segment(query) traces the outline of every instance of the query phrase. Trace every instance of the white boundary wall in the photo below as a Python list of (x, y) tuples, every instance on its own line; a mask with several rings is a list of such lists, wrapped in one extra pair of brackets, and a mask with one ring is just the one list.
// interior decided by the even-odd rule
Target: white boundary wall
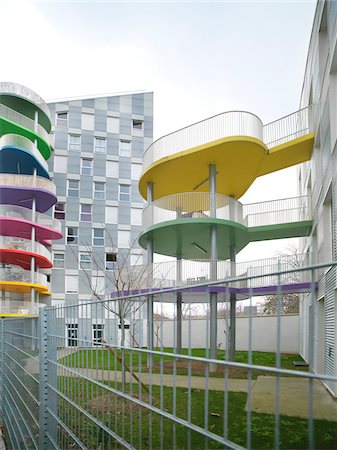
[[(252, 350), (257, 351), (276, 352), (277, 330), (277, 316), (253, 316), (252, 321)], [(299, 330), (299, 315), (295, 314), (293, 315), (281, 315), (281, 352), (286, 353), (300, 353)], [(191, 348), (201, 348), (207, 345), (205, 338), (207, 329), (206, 320), (203, 318), (199, 319), (191, 319)], [(249, 317), (237, 317), (236, 340), (236, 350), (248, 350), (248, 346), (249, 338), (248, 334), (249, 328)], [(163, 346), (170, 347), (174, 346), (173, 327), (174, 322), (170, 320), (163, 320)], [(222, 349), (226, 348), (226, 324), (224, 319), (218, 319), (218, 343)], [(182, 347), (189, 347), (188, 337), (189, 333), (189, 320), (182, 320)], [(155, 345), (157, 345), (157, 340), (155, 336)]]

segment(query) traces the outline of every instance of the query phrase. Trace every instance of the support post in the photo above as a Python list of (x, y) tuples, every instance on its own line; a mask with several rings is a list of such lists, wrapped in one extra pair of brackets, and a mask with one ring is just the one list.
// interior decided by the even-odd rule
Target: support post
[[(153, 295), (148, 295), (147, 298), (147, 346), (148, 350), (153, 350), (154, 338), (154, 328), (153, 319), (154, 315), (153, 306)], [(148, 239), (147, 244), (147, 265), (153, 265), (153, 241)], [(153, 200), (153, 183), (147, 183), (147, 202), (150, 204)], [(147, 361), (147, 365), (149, 368), (153, 366), (153, 354), (148, 353)]]
[[(230, 322), (229, 345), (229, 361), (235, 361), (236, 336), (236, 293), (230, 293)], [(232, 247), (230, 249), (231, 273), (231, 277), (235, 277), (236, 273), (236, 269), (235, 265), (236, 259), (236, 249)]]
[[(210, 359), (217, 359), (217, 293), (213, 292), (210, 295), (210, 344)], [(217, 277), (217, 230), (215, 226), (211, 226), (210, 245), (210, 275), (211, 281), (215, 281)], [(210, 202), (210, 214), (212, 218), (216, 218), (216, 164), (210, 164), (209, 169)], [(210, 372), (216, 372), (217, 368), (217, 364), (210, 364)]]
[[(176, 296), (177, 304), (176, 312), (177, 316), (176, 339), (176, 353), (181, 354), (182, 348), (182, 292), (177, 292)], [(177, 258), (177, 286), (181, 286), (181, 257)]]

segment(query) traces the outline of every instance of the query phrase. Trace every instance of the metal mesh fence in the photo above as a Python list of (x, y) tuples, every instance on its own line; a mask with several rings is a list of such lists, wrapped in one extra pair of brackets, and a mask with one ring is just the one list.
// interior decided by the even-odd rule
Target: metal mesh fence
[[(328, 351), (319, 335), (325, 331), (317, 328), (320, 323), (317, 293), (317, 275), (320, 265), (266, 274), (266, 280), (276, 279), (275, 286), (268, 285), (268, 300), (273, 309), (272, 322), (257, 320), (255, 316), (259, 292), (252, 286), (263, 285), (263, 275), (247, 275), (248, 291), (241, 288), (242, 277), (211, 283), (195, 285), (183, 290), (171, 289), (123, 297), (74, 305), (41, 309), (39, 319), (2, 319), (1, 324), (2, 341), (0, 367), (3, 423), (9, 448), (76, 449), (150, 448), (155, 449), (266, 448), (337, 448), (337, 405), (329, 391), (336, 396), (337, 384), (336, 372), (325, 370), (335, 364), (334, 348)], [(289, 335), (293, 339), (291, 324), (283, 313), (290, 294), (286, 280), (295, 270), (301, 272), (301, 284), (297, 284), (293, 300), (299, 299), (302, 318), (301, 336), (306, 342), (298, 342), (305, 360), (297, 354), (289, 354)], [(236, 326), (236, 335), (244, 334), (247, 344), (245, 351), (237, 349), (235, 360), (230, 360), (231, 328)], [(241, 330), (238, 316), (235, 325), (230, 307), (233, 299), (246, 305), (245, 328)], [(209, 293), (217, 293), (217, 321), (211, 321)], [(211, 359), (210, 335), (217, 335), (215, 357)], [(273, 342), (269, 352), (262, 351), (269, 340)], [(315, 347), (317, 352), (326, 351), (325, 359), (314, 353)], [(147, 311), (154, 309), (153, 317), (148, 317)], [(335, 264), (329, 264), (330, 272), (335, 270)], [(331, 358), (332, 364), (326, 364), (326, 358)], [(299, 341), (299, 330), (294, 334)]]

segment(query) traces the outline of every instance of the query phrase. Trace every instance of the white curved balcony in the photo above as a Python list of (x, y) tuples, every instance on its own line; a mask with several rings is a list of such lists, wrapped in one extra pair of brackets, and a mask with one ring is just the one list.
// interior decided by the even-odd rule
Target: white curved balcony
[(251, 113), (243, 111), (229, 111), (206, 119), (186, 127), (162, 137), (151, 144), (145, 152), (143, 158), (143, 170), (159, 159), (169, 156), (182, 151), (203, 145), (207, 143), (228, 137), (235, 136), (249, 136), (263, 141), (263, 125), (260, 119), (255, 115)]
[(38, 284), (42, 286), (46, 286), (49, 291), (50, 284), (47, 280), (47, 276), (44, 274), (38, 272), (34, 272), (34, 278), (32, 281), (31, 270), (25, 270), (18, 266), (8, 266), (4, 268), (0, 268), (0, 281), (12, 282), (27, 283), (31, 283)]
[(43, 168), (48, 172), (48, 165), (47, 163), (36, 146), (26, 137), (14, 134), (6, 134), (0, 137), (0, 147), (9, 146), (16, 146), (24, 149), (29, 151), (38, 161)]
[(158, 199), (147, 205), (143, 211), (143, 227), (146, 228), (159, 223), (176, 219), (195, 218), (211, 218), (211, 204), (213, 200), (216, 208), (216, 218), (220, 219), (233, 221), (239, 223), (243, 223), (242, 204), (231, 197), (220, 194), (215, 194), (190, 192), (186, 193), (175, 194)]
[(56, 187), (54, 183), (50, 180), (46, 178), (37, 176), (35, 177), (31, 175), (5, 174), (0, 174), (0, 186), (16, 187), (21, 188), (19, 187), (30, 188), (36, 188), (45, 190), (55, 195), (56, 193)]
[(0, 115), (11, 121), (28, 129), (37, 134), (41, 137), (49, 144), (49, 133), (39, 124), (35, 125), (34, 121), (28, 117), (0, 103)]
[(51, 251), (46, 248), (45, 246), (38, 242), (33, 242), (27, 239), (7, 236), (0, 236), (0, 248), (2, 249), (23, 251), (25, 252), (34, 253), (45, 258), (49, 261), (51, 261)]
[(32, 212), (30, 209), (18, 206), (4, 204), (6, 205), (0, 205), (0, 217), (6, 217), (22, 219), (28, 221), (36, 223), (43, 226), (49, 227), (59, 232), (61, 232), (62, 225), (60, 221), (46, 214), (36, 212), (33, 218)]

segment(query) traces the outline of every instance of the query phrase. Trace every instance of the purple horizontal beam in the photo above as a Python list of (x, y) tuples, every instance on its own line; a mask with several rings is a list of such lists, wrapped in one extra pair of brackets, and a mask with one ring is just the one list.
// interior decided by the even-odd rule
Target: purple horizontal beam
[(27, 187), (9, 186), (0, 186), (0, 204), (7, 204), (16, 205), (32, 209), (32, 199), (35, 198), (36, 200), (36, 211), (40, 212), (44, 212), (48, 210), (55, 204), (57, 200), (56, 196), (52, 193), (43, 189)]

